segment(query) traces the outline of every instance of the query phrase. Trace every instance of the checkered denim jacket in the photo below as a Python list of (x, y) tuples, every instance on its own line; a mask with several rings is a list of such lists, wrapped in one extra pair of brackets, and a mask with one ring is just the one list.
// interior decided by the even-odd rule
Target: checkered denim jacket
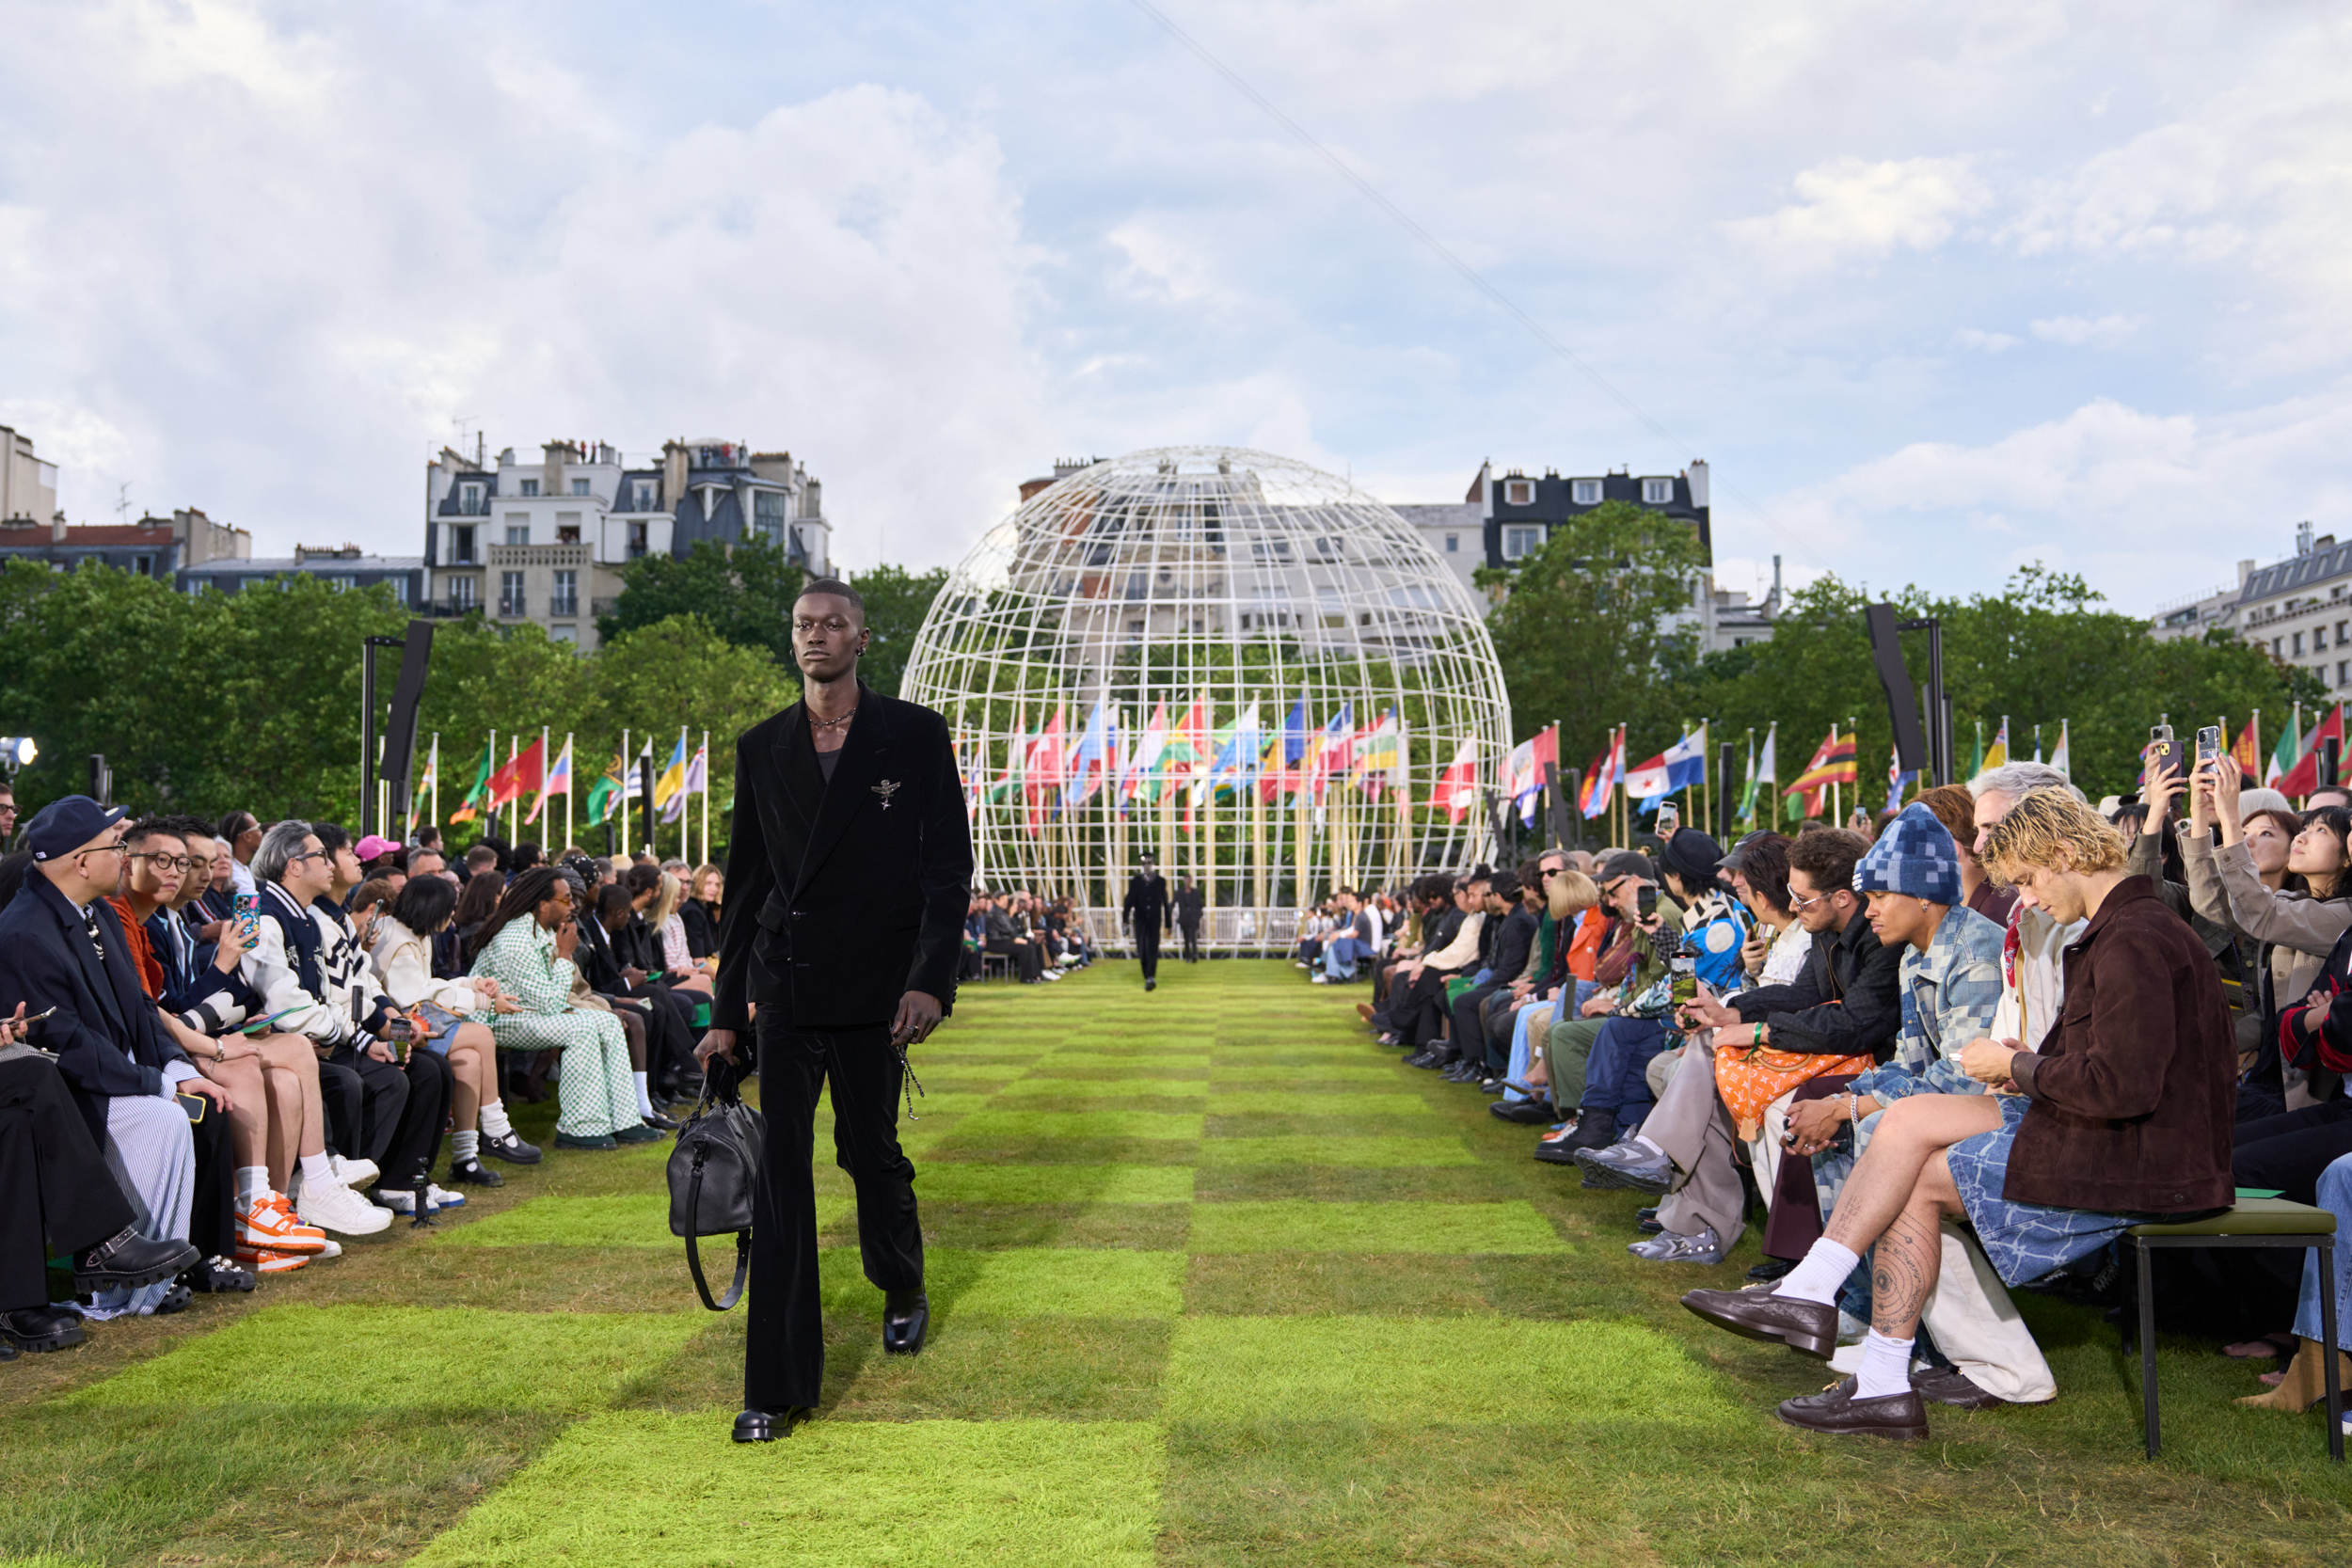
[(1851, 1088), (1884, 1102), (1916, 1093), (1984, 1093), (1987, 1087), (1961, 1071), (1956, 1057), (1969, 1041), (1988, 1035), (2002, 994), (2001, 967), (2004, 927), (1963, 906), (1954, 906), (1941, 923), (1926, 952), (1906, 950), (1900, 967), (1901, 1030), (1893, 1060), (1856, 1080)]

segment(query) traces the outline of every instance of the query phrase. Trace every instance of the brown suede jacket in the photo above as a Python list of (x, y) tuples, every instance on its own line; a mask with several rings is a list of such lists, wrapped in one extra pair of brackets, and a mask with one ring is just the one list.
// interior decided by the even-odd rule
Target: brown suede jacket
[(2020, 1125), (2008, 1163), (2003, 1196), (2015, 1202), (2112, 1212), (2184, 1213), (2228, 1207), (2234, 1198), (2232, 1164), (2237, 1053), (2214, 959), (2185, 923), (2164, 904), (2146, 877), (2131, 876), (2115, 887), (2063, 958), (2065, 1002), (2038, 1055), (2019, 1054), (2010, 1070), (2032, 1102)]

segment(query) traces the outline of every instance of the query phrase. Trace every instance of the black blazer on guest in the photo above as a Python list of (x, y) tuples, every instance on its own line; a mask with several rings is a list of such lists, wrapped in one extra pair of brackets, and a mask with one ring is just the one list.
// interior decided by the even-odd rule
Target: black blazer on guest
[(821, 771), (802, 702), (751, 729), (739, 739), (734, 816), (711, 1026), (741, 1030), (749, 1025), (749, 1003), (780, 1013), (801, 1028), (844, 1028), (888, 1022), (906, 990), (921, 990), (951, 1007), (961, 955), (962, 920), (972, 895), (973, 857), (963, 788), (944, 719), (926, 707), (878, 695), (861, 682), (859, 705), (828, 784)]
[(187, 1058), (162, 1025), (155, 1004), (145, 993), (119, 919), (103, 897), (94, 906), (105, 961), (92, 950), (81, 915), (36, 867), (0, 916), (0, 1014), (12, 1013), (20, 1001), (31, 1014), (55, 1006), (34, 1041), (58, 1056), (57, 1066), (73, 1091), (95, 1137), (104, 1139), (106, 1099), (159, 1095), (165, 1068)]

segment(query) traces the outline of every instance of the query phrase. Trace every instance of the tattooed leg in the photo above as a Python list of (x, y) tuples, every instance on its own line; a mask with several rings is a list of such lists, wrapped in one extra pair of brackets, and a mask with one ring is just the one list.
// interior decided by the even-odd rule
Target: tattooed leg
[(1915, 1095), (1898, 1100), (1884, 1114), (1842, 1190), (1825, 1235), (1858, 1254), (1867, 1252), (1908, 1207), (1932, 1161), (1947, 1190), (1950, 1180), (1940, 1158), (1942, 1150), (1967, 1137), (2000, 1127), (2001, 1108), (1990, 1095)]
[(1943, 1153), (1939, 1150), (1923, 1169), (1912, 1197), (1879, 1238), (1871, 1259), (1872, 1327), (1888, 1338), (1908, 1341), (1915, 1336), (1918, 1323), (1937, 1283), (1942, 1254), (1940, 1226), (1943, 1219), (1963, 1210)]

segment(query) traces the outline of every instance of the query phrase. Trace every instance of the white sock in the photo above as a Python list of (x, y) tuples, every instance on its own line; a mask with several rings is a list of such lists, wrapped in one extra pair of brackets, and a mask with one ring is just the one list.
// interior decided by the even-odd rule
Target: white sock
[(322, 1183), (332, 1184), (335, 1180), (329, 1157), (326, 1152), (315, 1154), (307, 1154), (299, 1157), (299, 1165), (306, 1186), (315, 1186)]
[(1666, 1158), (1665, 1151), (1652, 1140), (1645, 1134), (1636, 1133), (1631, 1141), (1649, 1153), (1660, 1158)]
[(1863, 1343), (1863, 1355), (1858, 1373), (1857, 1398), (1871, 1399), (1895, 1396), (1911, 1391), (1910, 1370), (1914, 1340), (1891, 1338), (1871, 1328)]
[(1828, 1305), (1835, 1303), (1836, 1292), (1858, 1263), (1860, 1255), (1824, 1236), (1814, 1243), (1806, 1255), (1772, 1293), (1779, 1296)]
[(471, 1161), (478, 1157), (480, 1133), (471, 1131), (453, 1132), (452, 1138), (453, 1160), (458, 1162)]
[(512, 1130), (501, 1100), (485, 1102), (479, 1110), (480, 1132), (495, 1139), (511, 1135)]
[(649, 1074), (645, 1071), (633, 1072), (635, 1091), (640, 1117), (650, 1117), (655, 1113), (650, 1098), (648, 1085)]
[(234, 1200), (237, 1211), (241, 1213), (250, 1210), (256, 1203), (263, 1199), (271, 1192), (267, 1166), (258, 1167), (235, 1167), (233, 1171)]

